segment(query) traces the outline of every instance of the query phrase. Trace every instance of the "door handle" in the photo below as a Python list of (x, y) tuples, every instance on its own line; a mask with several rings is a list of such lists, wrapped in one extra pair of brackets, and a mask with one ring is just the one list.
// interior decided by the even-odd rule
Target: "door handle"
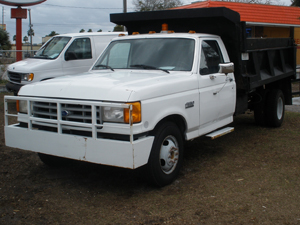
[(232, 82), (233, 80), (233, 78), (228, 77), (227, 76), (225, 81), (228, 82), (226, 81)]
[(217, 77), (215, 75), (211, 75), (209, 76), (211, 80), (213, 80)]

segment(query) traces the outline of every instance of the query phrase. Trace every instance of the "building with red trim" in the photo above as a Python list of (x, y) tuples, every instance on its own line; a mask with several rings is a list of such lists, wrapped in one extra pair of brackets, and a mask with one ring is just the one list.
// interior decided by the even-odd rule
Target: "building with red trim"
[[(247, 26), (246, 30), (248, 38), (249, 37), (294, 37), (295, 42), (298, 46), (298, 49), (300, 49), (300, 8), (298, 7), (286, 6), (280, 6), (260, 4), (240, 3), (236, 2), (214, 1), (209, 0), (207, 1), (195, 2), (188, 5), (181, 6), (174, 9), (184, 9), (201, 8), (222, 7), (226, 7), (239, 13), (240, 15), (241, 21), (245, 21)], [(300, 65), (300, 50), (298, 50), (297, 53), (297, 64)]]

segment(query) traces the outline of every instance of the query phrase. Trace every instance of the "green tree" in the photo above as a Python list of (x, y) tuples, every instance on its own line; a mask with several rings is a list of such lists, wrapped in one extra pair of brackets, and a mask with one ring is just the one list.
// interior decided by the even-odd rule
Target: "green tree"
[(181, 0), (133, 0), (133, 4), (135, 9), (135, 11), (151, 11), (162, 10), (179, 6), (183, 4)]
[(90, 29), (86, 32), (93, 32), (92, 29)]
[(0, 45), (2, 50), (11, 50), (11, 43), (9, 39), (9, 35), (8, 32), (2, 29), (0, 29)]
[(33, 29), (31, 28), (30, 28), (27, 33), (29, 37), (30, 36), (32, 35), (33, 37), (35, 34)]
[(85, 31), (86, 30), (82, 29), (78, 32), (80, 33), (84, 33)]
[(102, 29), (100, 29), (96, 32), (102, 32)]
[(26, 36), (24, 36), (23, 41), (26, 43), (28, 41), (28, 37)]
[(54, 31), (51, 31), (50, 34), (46, 35), (48, 36), (52, 36), (51, 37), (59, 34)]
[(121, 25), (116, 25), (113, 30), (113, 32), (115, 32), (124, 31), (124, 27)]
[(16, 35), (13, 36), (13, 41), (16, 41)]

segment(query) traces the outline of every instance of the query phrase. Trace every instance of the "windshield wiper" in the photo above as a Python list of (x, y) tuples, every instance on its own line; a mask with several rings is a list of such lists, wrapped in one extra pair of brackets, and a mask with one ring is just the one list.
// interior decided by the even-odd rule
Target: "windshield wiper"
[(107, 65), (101, 64), (95, 65), (96, 69), (98, 67), (102, 67), (112, 70), (113, 71), (115, 70), (111, 67)]
[(141, 64), (137, 64), (135, 65), (130, 65), (130, 67), (134, 67), (146, 69), (152, 69), (164, 71), (164, 72), (169, 73), (169, 71), (167, 70), (152, 66)]
[(51, 58), (47, 55), (35, 55), (34, 58), (48, 59), (53, 59)]

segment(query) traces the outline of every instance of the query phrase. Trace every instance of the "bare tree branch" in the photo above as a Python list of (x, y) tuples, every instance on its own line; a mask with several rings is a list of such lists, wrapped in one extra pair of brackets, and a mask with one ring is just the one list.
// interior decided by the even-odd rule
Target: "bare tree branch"
[(135, 8), (135, 11), (151, 11), (162, 10), (179, 6), (183, 4), (181, 1), (182, 0), (133, 0), (133, 2), (132, 2)]

